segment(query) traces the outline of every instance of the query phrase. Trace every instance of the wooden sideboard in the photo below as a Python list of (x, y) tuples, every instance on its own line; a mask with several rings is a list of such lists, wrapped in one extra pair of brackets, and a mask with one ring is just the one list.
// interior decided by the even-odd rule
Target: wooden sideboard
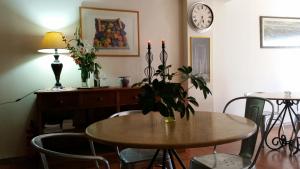
[[(60, 123), (63, 119), (76, 117), (75, 120), (78, 126), (84, 127), (93, 122), (99, 120), (100, 115), (100, 119), (106, 118), (113, 113), (125, 110), (138, 108), (138, 94), (141, 90), (138, 88), (94, 88), (86, 89), (66, 88), (61, 90), (55, 90), (51, 89), (47, 90), (40, 90), (34, 93), (37, 95), (38, 123), (37, 123), (39, 132), (42, 133), (45, 124), (52, 123)], [(96, 115), (99, 118), (95, 118)]]

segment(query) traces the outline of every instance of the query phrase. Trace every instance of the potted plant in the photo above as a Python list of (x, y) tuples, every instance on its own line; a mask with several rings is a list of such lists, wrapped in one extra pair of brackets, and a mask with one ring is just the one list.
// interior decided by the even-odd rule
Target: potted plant
[[(151, 111), (158, 111), (162, 116), (167, 117), (166, 122), (170, 120), (175, 118), (174, 113), (179, 112), (182, 119), (185, 115), (188, 120), (190, 113), (194, 114), (194, 109), (191, 105), (199, 106), (197, 100), (193, 97), (188, 95), (188, 91), (191, 87), (189, 88), (185, 88), (181, 85), (190, 79), (193, 88), (194, 87), (203, 93), (205, 99), (211, 92), (207, 85), (207, 84), (203, 77), (198, 75), (192, 74), (192, 67), (188, 66), (183, 66), (177, 69), (179, 71), (174, 73), (170, 73), (169, 69), (171, 68), (171, 64), (166, 66), (166, 54), (163, 42), (163, 50), (161, 56), (162, 64), (158, 66), (158, 69), (154, 71), (153, 77), (151, 77), (151, 73), (147, 73), (149, 76), (143, 79), (142, 81), (132, 85), (141, 87), (141, 92), (139, 95), (139, 103), (145, 115)], [(174, 76), (178, 76), (176, 75), (180, 75), (182, 81), (178, 83), (172, 82)], [(152, 54), (150, 51), (151, 47), (148, 43), (148, 55), (153, 58)], [(150, 58), (148, 61), (152, 61)], [(150, 71), (151, 68), (148, 67)]]

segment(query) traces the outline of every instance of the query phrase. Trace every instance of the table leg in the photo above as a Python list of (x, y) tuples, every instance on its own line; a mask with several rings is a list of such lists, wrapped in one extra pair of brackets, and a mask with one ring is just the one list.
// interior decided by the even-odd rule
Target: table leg
[(172, 169), (176, 169), (175, 162), (174, 164), (174, 159), (172, 153), (170, 149), (168, 149), (168, 152), (169, 154), (172, 167)]
[(161, 149), (157, 149), (157, 150), (150, 162), (147, 168), (147, 169), (151, 169), (153, 166), (153, 164), (160, 150)]
[[(162, 169), (166, 169), (167, 159), (167, 154), (169, 154), (170, 160), (172, 162), (170, 162), (172, 166), (170, 166), (174, 169), (176, 169), (174, 161), (173, 155), (175, 156), (177, 160), (180, 164), (182, 168), (182, 169), (186, 169), (186, 168), (183, 162), (180, 158), (176, 151), (173, 149), (164, 149), (163, 152), (163, 158), (162, 165)], [(158, 154), (160, 150), (158, 149), (154, 155), (147, 168), (147, 169), (151, 169), (153, 166), (154, 162), (157, 157)]]
[[(266, 138), (265, 142), (266, 144), (271, 150), (278, 150), (283, 147), (287, 145), (288, 145), (290, 150), (292, 154), (296, 154), (299, 150), (299, 144), (298, 139), (292, 139), (291, 137), (289, 141), (284, 133), (282, 135), (281, 133), (283, 125), (283, 119), (280, 123), (278, 131), (278, 135), (272, 139), (272, 145), (269, 145), (269, 144)], [(280, 118), (284, 119), (287, 113), (291, 120), (292, 125), (293, 129), (293, 132), (296, 133), (296, 129), (293, 118), (294, 115), (296, 119), (299, 120), (298, 117), (292, 107), (292, 106), (297, 104), (299, 102), (294, 102), (291, 100), (284, 100), (280, 102), (277, 99), (276, 103), (279, 105), (284, 104), (284, 107), (267, 132), (267, 139), (268, 137), (270, 132), (273, 128), (277, 122)], [(296, 146), (295, 152), (294, 150), (295, 144)]]
[(186, 168), (183, 162), (180, 158), (176, 151), (173, 149), (171, 151), (175, 156), (178, 161), (183, 169), (187, 169)]
[(166, 161), (167, 151), (165, 148), (163, 151), (163, 156), (162, 169), (166, 169)]

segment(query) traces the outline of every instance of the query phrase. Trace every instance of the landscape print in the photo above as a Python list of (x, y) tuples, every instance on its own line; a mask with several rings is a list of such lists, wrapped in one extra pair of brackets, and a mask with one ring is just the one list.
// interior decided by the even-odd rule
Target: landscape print
[(261, 39), (262, 47), (299, 47), (300, 45), (300, 19), (298, 18), (290, 18), (270, 17), (261, 17)]

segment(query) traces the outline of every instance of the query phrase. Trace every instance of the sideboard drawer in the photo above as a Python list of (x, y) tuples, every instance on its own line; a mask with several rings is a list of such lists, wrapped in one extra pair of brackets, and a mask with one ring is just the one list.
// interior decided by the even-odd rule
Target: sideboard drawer
[(116, 93), (113, 91), (103, 91), (101, 92), (92, 92), (94, 93), (89, 92), (85, 93), (81, 93), (80, 98), (80, 100), (81, 106), (86, 107), (98, 107), (115, 106), (116, 104)]
[(139, 88), (115, 88), (95, 88), (85, 89), (67, 88), (60, 90), (47, 89), (34, 92), (37, 96), (37, 120), (37, 124), (39, 133), (43, 132), (45, 122), (54, 123), (61, 122), (62, 120), (72, 118), (74, 123), (74, 126), (79, 129), (83, 129), (87, 125), (107, 117), (111, 114), (119, 111), (124, 110), (136, 109), (137, 105), (137, 96), (140, 90)]
[(45, 110), (54, 109), (60, 109), (73, 108), (77, 106), (78, 104), (77, 94), (71, 93), (66, 94), (62, 94), (56, 93), (58, 94), (51, 94), (40, 96), (40, 98), (41, 108)]
[(131, 105), (138, 104), (138, 95), (140, 91), (141, 90), (123, 90), (125, 91), (121, 91), (120, 94), (120, 104), (123, 105)]

